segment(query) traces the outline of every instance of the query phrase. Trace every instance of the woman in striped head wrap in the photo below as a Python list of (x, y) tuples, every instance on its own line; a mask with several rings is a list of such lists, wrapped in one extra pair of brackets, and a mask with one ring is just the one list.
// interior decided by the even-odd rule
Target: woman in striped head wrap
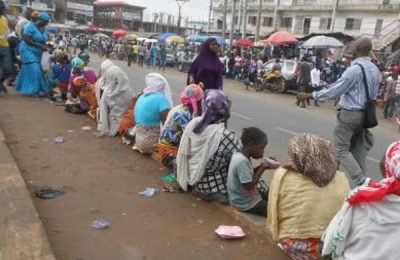
[(320, 238), (333, 217), (340, 208), (346, 193), (350, 190), (346, 176), (342, 173), (337, 171), (338, 167), (338, 161), (334, 153), (333, 148), (329, 142), (315, 135), (309, 134), (301, 134), (290, 139), (288, 149), (290, 164), (277, 170), (271, 184), (268, 203), (268, 227), (280, 247), (294, 259), (300, 259), (315, 260), (320, 259), (321, 245)]

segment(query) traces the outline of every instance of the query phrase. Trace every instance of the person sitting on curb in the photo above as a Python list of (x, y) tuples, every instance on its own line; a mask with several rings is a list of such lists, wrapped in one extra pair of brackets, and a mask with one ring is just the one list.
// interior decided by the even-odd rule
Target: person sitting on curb
[(253, 169), (251, 158), (258, 159), (262, 158), (264, 154), (264, 150), (268, 143), (266, 134), (258, 128), (252, 127), (243, 129), (241, 141), (243, 148), (235, 153), (232, 157), (228, 173), (227, 187), (230, 204), (237, 210), (265, 217), (267, 216), (267, 193), (266, 184), (260, 179), (265, 170), (278, 168), (279, 164), (262, 163), (257, 167)]
[(400, 249), (397, 245), (400, 234), (400, 219), (398, 215), (400, 208), (400, 141), (396, 141), (389, 146), (384, 157), (381, 162), (381, 171), (384, 178), (379, 182), (370, 182), (368, 186), (362, 186), (355, 189), (349, 194), (341, 208), (329, 225), (323, 237), (324, 247), (323, 245), (322, 255), (333, 259), (350, 260), (379, 259), (391, 260), (400, 259)]
[(270, 187), (268, 202), (268, 209), (267, 226), (271, 233), (272, 237), (285, 252), (293, 259), (320, 260), (322, 246), (320, 238), (332, 219), (340, 208), (346, 195), (350, 189), (347, 179), (344, 173), (338, 171), (338, 162), (333, 148), (328, 141), (311, 134), (301, 134), (290, 139), (288, 151), (291, 164), (278, 169), (274, 174)]

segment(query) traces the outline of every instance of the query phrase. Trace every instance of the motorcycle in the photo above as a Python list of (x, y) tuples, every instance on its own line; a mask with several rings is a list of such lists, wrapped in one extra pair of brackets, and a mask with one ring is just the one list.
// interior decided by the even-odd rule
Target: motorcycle
[(281, 73), (280, 71), (271, 71), (273, 72), (268, 72), (263, 75), (263, 77), (261, 87), (262, 87), (261, 90), (268, 90), (274, 93), (280, 93), (284, 92), (285, 88), (285, 85), (284, 78)]

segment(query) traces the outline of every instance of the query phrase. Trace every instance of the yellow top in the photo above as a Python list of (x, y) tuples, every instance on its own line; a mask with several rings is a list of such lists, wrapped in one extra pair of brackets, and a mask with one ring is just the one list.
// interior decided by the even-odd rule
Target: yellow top
[(349, 184), (344, 173), (338, 171), (332, 181), (326, 186), (322, 188), (313, 183), (311, 179), (300, 174), (280, 167), (274, 174), (270, 189), (268, 201), (268, 211), (267, 226), (271, 232), (274, 240), (277, 241), (283, 238), (303, 239), (312, 238), (320, 238), (332, 219), (342, 206), (346, 195), (350, 190)]
[(9, 33), (8, 21), (6, 17), (3, 15), (1, 16), (0, 17), (0, 48), (8, 48), (9, 46), (8, 42), (7, 37)]
[(134, 54), (138, 54), (139, 50), (139, 45), (135, 44), (137, 45), (133, 45), (133, 46), (132, 49), (133, 47), (133, 52)]

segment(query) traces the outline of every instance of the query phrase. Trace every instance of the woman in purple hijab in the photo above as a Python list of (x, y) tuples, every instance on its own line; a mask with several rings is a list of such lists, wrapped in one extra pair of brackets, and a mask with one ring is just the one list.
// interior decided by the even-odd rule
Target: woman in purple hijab
[(188, 73), (188, 77), (187, 84), (193, 83), (198, 84), (201, 82), (204, 84), (204, 89), (218, 89), (222, 90), (223, 86), (223, 80), (221, 72), (222, 68), (222, 65), (217, 54), (220, 50), (220, 46), (214, 38), (208, 38), (204, 43), (201, 50), (199, 54), (192, 64), (190, 69)]
[(182, 136), (177, 157), (177, 179), (180, 185), (184, 190), (188, 191), (191, 187), (195, 195), (205, 200), (215, 200), (224, 203), (229, 203), (226, 184), (229, 166), (233, 153), (237, 151), (240, 146), (239, 142), (234, 133), (225, 127), (230, 116), (230, 107), (231, 103), (228, 97), (220, 90), (216, 90), (212, 89), (205, 92), (203, 103), (204, 110), (202, 116), (193, 119), (186, 127)]

